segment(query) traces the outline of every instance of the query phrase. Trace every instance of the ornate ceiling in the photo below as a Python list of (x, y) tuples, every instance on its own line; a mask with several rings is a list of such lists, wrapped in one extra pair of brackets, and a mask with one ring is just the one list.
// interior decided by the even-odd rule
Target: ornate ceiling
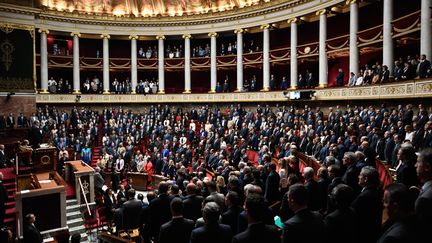
[(118, 16), (143, 17), (174, 16), (192, 15), (209, 13), (214, 12), (220, 12), (252, 6), (272, 1), (273, 0), (41, 0), (41, 5), (49, 9), (67, 12), (73, 12), (99, 14), (106, 14)]

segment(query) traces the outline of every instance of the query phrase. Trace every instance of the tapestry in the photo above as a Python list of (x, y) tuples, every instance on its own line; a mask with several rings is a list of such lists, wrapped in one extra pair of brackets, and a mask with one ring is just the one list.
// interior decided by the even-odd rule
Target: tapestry
[(34, 48), (35, 44), (34, 40), (35, 36), (35, 31), (33, 26), (26, 26), (4, 23), (0, 23), (0, 92), (34, 92), (35, 86), (34, 87), (35, 75), (35, 52)]

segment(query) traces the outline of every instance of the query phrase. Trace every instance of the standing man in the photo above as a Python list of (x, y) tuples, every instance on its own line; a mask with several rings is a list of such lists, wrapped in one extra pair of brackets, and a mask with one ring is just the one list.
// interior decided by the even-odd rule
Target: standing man
[(296, 214), (286, 221), (283, 226), (283, 232), (282, 243), (304, 243), (321, 242), (324, 234), (324, 224), (321, 215), (317, 212), (313, 212), (307, 207), (309, 198), (309, 194), (307, 189), (304, 185), (300, 184), (295, 184), (290, 186), (288, 193), (288, 202), (289, 208)]
[(170, 202), (170, 207), (172, 216), (172, 220), (162, 225), (160, 230), (159, 239), (159, 243), (169, 243), (173, 242), (182, 243), (190, 243), (190, 236), (192, 231), (194, 227), (194, 221), (189, 219), (183, 218), (183, 201), (179, 198), (175, 198)]
[(0, 144), (0, 168), (5, 168), (7, 165), (7, 159), (4, 151), (5, 147), (3, 144)]
[(236, 235), (233, 239), (232, 243), (259, 243), (263, 242), (272, 243), (280, 243), (280, 235), (278, 229), (273, 225), (268, 225), (264, 223), (265, 214), (268, 212), (266, 204), (264, 198), (261, 194), (256, 193), (252, 193), (247, 196), (245, 203), (245, 211), (247, 216), (248, 224), (248, 228), (243, 232)]
[(362, 188), (361, 192), (353, 202), (351, 205), (357, 214), (358, 218), (358, 225), (362, 228), (361, 233), (359, 236), (359, 242), (376, 242), (379, 235), (381, 229), (382, 213), (382, 201), (383, 195), (382, 191), (379, 187), (380, 183), (379, 175), (377, 171), (374, 167), (370, 166), (366, 166), (361, 169), (359, 176), (359, 184)]
[(419, 239), (429, 239), (428, 234), (432, 226), (432, 149), (428, 148), (420, 152), (420, 154), (418, 157), (416, 165), (416, 170), (418, 177), (420, 181), (423, 185), (420, 193), (415, 203), (415, 213), (418, 221), (418, 225), (422, 228), (419, 231), (423, 237), (419, 237)]
[(34, 224), (36, 220), (36, 218), (34, 214), (27, 214), (25, 217), (25, 222), (23, 238), (23, 242), (26, 243), (42, 243), (43, 241), (42, 235), (41, 235), (39, 230), (38, 230)]
[(341, 87), (342, 85), (343, 87), (344, 81), (344, 74), (342, 69), (340, 68), (339, 67), (337, 78), (336, 76), (336, 80), (337, 86)]

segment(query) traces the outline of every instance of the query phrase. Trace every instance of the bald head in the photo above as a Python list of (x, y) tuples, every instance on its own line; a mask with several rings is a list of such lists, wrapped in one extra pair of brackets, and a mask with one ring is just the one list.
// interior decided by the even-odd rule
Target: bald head
[(189, 183), (186, 187), (186, 191), (188, 195), (191, 195), (196, 194), (197, 186), (193, 183)]

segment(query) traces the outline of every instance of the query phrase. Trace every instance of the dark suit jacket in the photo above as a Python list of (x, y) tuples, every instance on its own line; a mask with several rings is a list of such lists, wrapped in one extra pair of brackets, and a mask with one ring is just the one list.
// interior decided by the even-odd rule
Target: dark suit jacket
[(197, 228), (192, 231), (191, 236), (190, 243), (231, 243), (232, 239), (232, 232), (230, 226), (222, 224), (218, 224), (210, 225), (205, 225), (201, 227)]
[(283, 226), (283, 232), (282, 243), (311, 243), (322, 242), (322, 238), (324, 233), (324, 225), (322, 220), (322, 216), (318, 213), (312, 212), (308, 209), (303, 209), (296, 212), (294, 216), (285, 222)]
[(23, 238), (23, 242), (26, 243), (42, 243), (43, 241), (42, 235), (40, 233), (38, 229), (34, 226), (30, 224), (26, 224), (24, 227)]
[(240, 213), (243, 211), (243, 208), (239, 206), (235, 207), (233, 207), (229, 208), (226, 212), (222, 214), (222, 218), (221, 223), (224, 224), (229, 225), (231, 228), (233, 233), (237, 233), (238, 221)]
[(279, 190), (280, 177), (278, 173), (275, 171), (271, 171), (273, 172), (270, 172), (267, 178), (265, 185), (265, 198), (269, 203), (273, 203), (276, 201), (280, 200), (281, 198)]
[(280, 238), (280, 234), (276, 227), (273, 225), (267, 225), (261, 222), (253, 224), (251, 224), (248, 226), (247, 230), (234, 236), (232, 242), (235, 243), (264, 243), (262, 242), (271, 243), (280, 243), (281, 239)]
[(166, 194), (161, 194), (156, 198), (152, 200), (149, 206), (150, 206), (150, 229), (151, 235), (157, 239), (159, 236), (159, 232), (161, 225), (171, 220), (170, 204), (172, 197)]
[(317, 211), (321, 209), (322, 205), (321, 206), (320, 192), (319, 183), (312, 179), (306, 182), (305, 185), (309, 193), (309, 199), (308, 208), (313, 211)]
[(397, 173), (397, 177), (396, 182), (405, 184), (408, 188), (412, 186), (417, 186), (418, 184), (418, 180), (416, 170), (417, 169), (413, 166), (415, 165), (409, 165), (406, 163), (402, 163), (400, 167), (398, 168)]
[(360, 171), (359, 167), (358, 169), (355, 163), (348, 167), (343, 177), (342, 178), (343, 182), (352, 188), (356, 194), (357, 195), (360, 191), (361, 189), (358, 183), (358, 178)]
[(345, 242), (356, 243), (357, 241), (358, 233), (359, 229), (357, 223), (357, 216), (352, 208), (345, 208), (343, 209), (338, 209), (326, 216), (324, 220), (326, 231), (328, 237), (327, 242), (338, 243), (347, 243)]
[[(429, 183), (420, 194), (417, 199), (415, 203), (415, 213), (417, 217), (418, 223), (421, 228), (420, 232), (424, 235), (426, 236), (422, 238), (425, 239), (427, 234), (428, 236), (432, 225), (432, 183), (429, 182)], [(430, 239), (430, 235), (426, 238)]]
[(365, 187), (362, 191), (353, 202), (352, 206), (356, 213), (358, 217), (358, 224), (362, 229), (359, 239), (360, 242), (375, 242), (377, 239), (381, 228), (382, 216), (382, 199), (383, 195), (382, 191), (376, 188), (372, 187)]
[(377, 242), (378, 243), (396, 243), (415, 242), (419, 242), (418, 233), (418, 229), (415, 220), (414, 216), (413, 216), (402, 220), (394, 222), (381, 236)]
[(196, 195), (189, 195), (184, 199), (183, 204), (184, 204), (183, 215), (184, 217), (192, 220), (195, 221), (202, 216), (201, 213), (201, 209), (203, 200), (204, 200), (202, 196)]
[(173, 242), (180, 243), (189, 243), (191, 233), (194, 227), (194, 221), (182, 217), (180, 218), (174, 218), (170, 221), (162, 225), (160, 231), (159, 238), (159, 242), (162, 243), (169, 243)]
[(140, 227), (140, 218), (142, 210), (142, 203), (140, 200), (133, 198), (124, 203), (122, 207), (123, 207), (124, 221), (125, 229), (135, 229)]

